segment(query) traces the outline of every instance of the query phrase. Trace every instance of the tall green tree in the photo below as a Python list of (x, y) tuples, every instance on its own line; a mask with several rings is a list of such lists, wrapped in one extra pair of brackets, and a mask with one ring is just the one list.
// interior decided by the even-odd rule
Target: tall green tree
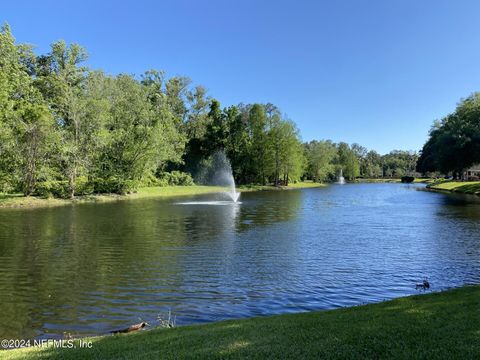
[(227, 143), (228, 131), (228, 125), (225, 114), (221, 109), (219, 101), (213, 99), (210, 105), (210, 109), (208, 115), (208, 122), (205, 140), (205, 148), (209, 156), (218, 150), (224, 150)]
[(0, 175), (1, 189), (4, 191), (12, 187), (14, 182), (15, 156), (13, 151), (15, 140), (13, 135), (14, 119), (16, 116), (16, 96), (25, 80), (28, 80), (20, 62), (18, 49), (16, 45), (9, 26), (6, 24), (1, 28), (0, 35)]
[(441, 120), (435, 123), (430, 132), (430, 136), (423, 148), (416, 169), (424, 173), (434, 171), (439, 171), (446, 174), (451, 173), (457, 178), (462, 176), (464, 170), (476, 163), (480, 163), (480, 93), (475, 93), (460, 102), (454, 112)]
[(318, 141), (314, 140), (305, 145), (307, 162), (307, 175), (316, 182), (324, 182), (333, 180), (336, 176), (335, 171), (336, 171), (335, 166), (336, 159), (338, 155), (336, 147), (330, 140)]
[(264, 106), (260, 104), (255, 104), (250, 108), (249, 115), (249, 125), (251, 140), (251, 145), (250, 154), (252, 162), (252, 173), (257, 174), (257, 181), (264, 185), (265, 185), (272, 166), (271, 155), (267, 133), (267, 118)]
[(383, 167), (382, 156), (375, 151), (371, 149), (366, 155), (364, 165), (363, 176), (370, 178), (378, 178), (383, 176)]
[(48, 158), (47, 154), (51, 153), (51, 148), (53, 136), (53, 120), (42, 96), (34, 86), (26, 63), (34, 57), (30, 48), (22, 45), (16, 45), (9, 27), (5, 24), (0, 32), (0, 153), (0, 179), (4, 188), (7, 183), (11, 186), (17, 182), (25, 195), (31, 195), (34, 191), (36, 183), (41, 176), (47, 176), (49, 172), (47, 168)]
[(106, 181), (115, 183), (114, 190), (118, 192), (125, 192), (145, 177), (154, 173), (161, 163), (167, 161), (180, 161), (184, 144), (184, 138), (179, 132), (176, 126), (177, 121), (176, 115), (171, 112), (169, 104), (163, 101), (153, 101), (149, 89), (128, 75), (119, 75), (118, 77), (109, 79), (110, 86), (109, 91), (109, 97), (111, 101), (110, 115), (106, 124), (107, 135), (105, 147), (102, 152), (100, 172), (97, 176), (102, 176)]
[(338, 166), (342, 171), (344, 177), (350, 180), (353, 180), (360, 175), (360, 163), (355, 152), (347, 143), (342, 142), (338, 144)]
[[(278, 124), (280, 136), (279, 135), (280, 145), (279, 153), (280, 163), (280, 176), (283, 177), (283, 182), (287, 187), (290, 180), (296, 181), (300, 179), (303, 175), (306, 163), (304, 151), (300, 138), (298, 129), (292, 121), (288, 120), (283, 120)], [(278, 181), (274, 182), (278, 184)]]
[(236, 106), (232, 106), (225, 110), (225, 113), (228, 125), (228, 140), (226, 146), (226, 151), (231, 164), (236, 183), (247, 183), (251, 181), (252, 174), (250, 172), (252, 165), (250, 150), (252, 147), (250, 133), (249, 131), (248, 112)]
[(58, 149), (58, 156), (59, 168), (68, 181), (68, 192), (70, 197), (74, 197), (77, 185), (77, 178), (87, 172), (88, 159), (93, 155), (88, 151), (90, 147), (88, 143), (89, 139), (85, 132), (85, 128), (89, 126), (87, 122), (87, 101), (84, 95), (83, 88), (87, 72), (87, 68), (81, 65), (88, 57), (86, 50), (77, 44), (68, 45), (63, 41), (58, 41), (52, 44), (50, 53), (39, 58), (37, 62), (36, 79), (36, 84), (49, 104), (55, 118), (61, 138), (61, 144)]

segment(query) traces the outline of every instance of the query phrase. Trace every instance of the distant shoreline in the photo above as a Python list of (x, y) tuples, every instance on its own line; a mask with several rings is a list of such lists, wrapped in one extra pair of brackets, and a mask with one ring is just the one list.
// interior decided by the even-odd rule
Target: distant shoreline
[[(20, 194), (0, 194), (0, 209), (29, 208), (44, 208), (61, 206), (84, 203), (101, 203), (117, 201), (141, 199), (166, 198), (180, 196), (192, 196), (196, 195), (217, 193), (226, 191), (226, 187), (214, 186), (193, 185), (193, 186), (141, 187), (134, 193), (125, 195), (113, 194), (105, 194), (78, 196), (73, 199), (49, 198), (45, 198), (34, 196), (26, 197)], [(321, 183), (305, 182), (300, 182), (286, 186), (281, 186), (277, 187), (268, 185), (264, 186), (260, 185), (251, 185), (239, 186), (236, 190), (240, 192), (291, 190), (296, 189), (322, 187), (327, 185)]]
[[(21, 194), (0, 194), (0, 209), (31, 208), (45, 208), (86, 203), (101, 203), (128, 200), (143, 199), (164, 198), (218, 193), (226, 191), (226, 187), (197, 185), (190, 186), (143, 187), (141, 187), (134, 193), (124, 195), (114, 194), (99, 194), (78, 196), (73, 199), (51, 198), (44, 198), (36, 196), (30, 196), (26, 197)], [(268, 191), (277, 191), (325, 187), (329, 183), (317, 183), (310, 181), (292, 183), (287, 186), (259, 185), (240, 185), (237, 189), (238, 192)], [(357, 178), (353, 183), (400, 183), (400, 179), (394, 178)], [(456, 188), (453, 189), (443, 188), (452, 182), (450, 182), (439, 185), (429, 185), (428, 188), (434, 190), (451, 191), (468, 193)], [(432, 179), (416, 178), (414, 183), (429, 183)], [(458, 186), (466, 185), (466, 182), (457, 182)], [(480, 191), (480, 184), (477, 190)]]
[[(353, 182), (358, 183), (401, 183), (401, 178), (358, 178)], [(415, 178), (413, 183), (426, 183), (426, 184), (434, 180), (427, 178)]]

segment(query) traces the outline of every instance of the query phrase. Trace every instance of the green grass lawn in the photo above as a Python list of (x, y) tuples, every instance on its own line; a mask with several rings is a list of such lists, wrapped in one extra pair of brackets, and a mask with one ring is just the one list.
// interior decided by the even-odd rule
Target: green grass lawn
[(453, 181), (439, 181), (429, 185), (428, 188), (436, 190), (441, 190), (467, 194), (475, 194), (480, 195), (480, 181), (471, 181), (467, 182)]
[(44, 198), (32, 196), (26, 197), (21, 194), (4, 194), (0, 195), (0, 208), (3, 207), (44, 207), (64, 205), (73, 203), (92, 202), (102, 202), (133, 199), (154, 198), (194, 195), (225, 191), (224, 187), (195, 185), (193, 186), (178, 186), (156, 187), (149, 187), (139, 188), (136, 193), (125, 195), (111, 194), (107, 194), (83, 196), (79, 196), (72, 200), (68, 199)]
[[(228, 191), (227, 187), (194, 185), (192, 186), (177, 186), (155, 187), (147, 187), (139, 188), (136, 193), (126, 195), (108, 194), (84, 196), (77, 197), (73, 200), (66, 199), (44, 198), (32, 196), (26, 197), (21, 194), (0, 194), (0, 208), (22, 208), (45, 207), (64, 205), (73, 203), (92, 202), (101, 202), (133, 199), (160, 198), (195, 195)], [(237, 190), (241, 192), (250, 191), (272, 190), (293, 189), (326, 186), (323, 184), (308, 182), (300, 182), (295, 184), (291, 184), (287, 187), (261, 186), (257, 185), (241, 186)]]
[(401, 181), (400, 179), (394, 178), (359, 178), (355, 179), (356, 184), (357, 183), (400, 183)]
[(12, 208), (23, 207), (28, 208), (39, 207), (43, 207), (63, 205), (70, 202), (68, 200), (58, 199), (46, 199), (32, 196), (26, 197), (21, 194), (8, 194), (0, 193), (0, 208)]
[(238, 187), (238, 191), (243, 192), (254, 191), (258, 191), (281, 190), (295, 189), (308, 188), (314, 188), (323, 187), (327, 185), (323, 183), (319, 183), (307, 180), (308, 181), (299, 182), (295, 183), (291, 183), (287, 186), (280, 186), (276, 187), (272, 185), (241, 185)]
[(92, 338), (92, 349), (77, 349), (31, 348), (0, 352), (2, 359), (162, 359), (306, 359), (382, 359), (386, 358), (403, 359), (480, 359), (480, 286), (468, 286), (444, 292), (402, 298), (376, 304), (326, 311), (263, 317), (165, 329), (158, 329), (130, 334)]
[(136, 193), (128, 195), (127, 197), (132, 198), (142, 198), (161, 197), (184, 196), (220, 192), (228, 190), (224, 187), (216, 186), (212, 186), (194, 185), (192, 186), (177, 186), (155, 187), (147, 187), (139, 188)]
[(326, 184), (309, 181), (303, 181), (305, 182), (290, 183), (288, 186), (288, 188), (311, 188), (322, 187), (326, 186)]
[[(362, 183), (400, 183), (402, 179), (398, 178), (359, 178), (355, 180), (355, 182)], [(413, 183), (429, 183), (434, 180), (427, 178), (415, 178)]]

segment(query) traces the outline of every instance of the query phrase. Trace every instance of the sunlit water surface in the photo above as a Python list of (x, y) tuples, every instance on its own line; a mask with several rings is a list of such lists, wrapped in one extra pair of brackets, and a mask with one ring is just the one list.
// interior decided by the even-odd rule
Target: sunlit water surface
[(31, 338), (62, 337), (66, 333), (79, 336), (104, 333), (144, 320), (155, 325), (157, 318), (171, 311), (178, 324), (201, 323), (233, 318), (335, 308), (373, 302), (416, 293), (415, 284), (427, 276), (434, 291), (480, 281), (480, 203), (477, 198), (425, 192), (415, 185), (385, 184), (357, 184), (301, 190), (243, 193), (237, 205), (212, 195), (164, 200), (139, 200), (100, 204), (83, 204), (56, 208), (0, 210), (0, 338)]

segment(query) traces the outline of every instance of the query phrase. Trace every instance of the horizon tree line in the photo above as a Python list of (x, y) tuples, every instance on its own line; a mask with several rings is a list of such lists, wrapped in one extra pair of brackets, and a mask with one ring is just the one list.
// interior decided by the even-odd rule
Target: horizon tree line
[(283, 185), (303, 179), (318, 181), (332, 181), (341, 167), (345, 177), (352, 180), (359, 176), (367, 177), (400, 176), (414, 171), (417, 154), (413, 152), (395, 151), (382, 156), (357, 144), (335, 143), (329, 140), (302, 142), (297, 125), (272, 104), (242, 104), (222, 108), (220, 102), (210, 96), (202, 85), (192, 85), (190, 78), (181, 76), (167, 77), (163, 71), (148, 70), (138, 78), (130, 74), (109, 75), (99, 70), (90, 69), (84, 65), (88, 57), (87, 51), (77, 44), (67, 45), (63, 40), (53, 43), (48, 54), (36, 55), (31, 46), (16, 43), (7, 23), (0, 31), (0, 192), (21, 192), (26, 195), (69, 197), (85, 194), (110, 192), (127, 193), (140, 186), (192, 184), (200, 167), (208, 163), (215, 152), (223, 150), (230, 160), (235, 181), (241, 184), (249, 183)]

